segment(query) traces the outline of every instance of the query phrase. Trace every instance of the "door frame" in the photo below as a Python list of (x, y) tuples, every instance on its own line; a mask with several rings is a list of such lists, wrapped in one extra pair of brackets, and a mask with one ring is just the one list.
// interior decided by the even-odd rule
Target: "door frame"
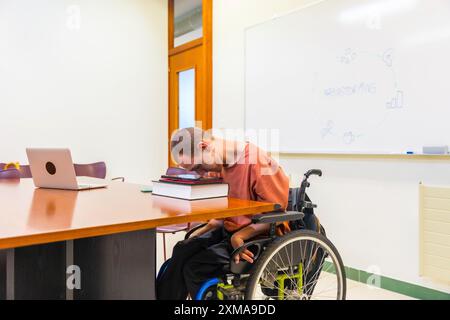
[(201, 48), (195, 47), (182, 53), (169, 57), (170, 72), (169, 73), (169, 139), (172, 132), (179, 127), (179, 103), (178, 105), (179, 97), (179, 73), (187, 70), (194, 69), (195, 71), (195, 121), (204, 119), (204, 112), (206, 108), (204, 101), (205, 94), (204, 79), (201, 74), (204, 73), (204, 68), (203, 59), (201, 59)]
[[(202, 0), (202, 17), (203, 37), (194, 40), (174, 48), (174, 0), (168, 0), (169, 13), (168, 16), (168, 31), (169, 29), (168, 41), (169, 55), (168, 53), (169, 67), (169, 108), (168, 112), (169, 116), (168, 131), (169, 142), (168, 159), (169, 166), (173, 166), (170, 150), (170, 141), (173, 131), (178, 128), (178, 72), (183, 71), (182, 69), (170, 70), (175, 61), (178, 66), (183, 64), (183, 59), (185, 62), (197, 60), (195, 64), (196, 71), (196, 107), (195, 113), (196, 121), (201, 121), (202, 128), (207, 130), (212, 128), (212, 108), (213, 92), (212, 81), (213, 77), (212, 56), (212, 32), (213, 22), (212, 18), (213, 10), (213, 0)], [(193, 64), (186, 64), (186, 70), (191, 69)], [(198, 91), (202, 94), (197, 95)], [(202, 86), (198, 89), (197, 86)]]

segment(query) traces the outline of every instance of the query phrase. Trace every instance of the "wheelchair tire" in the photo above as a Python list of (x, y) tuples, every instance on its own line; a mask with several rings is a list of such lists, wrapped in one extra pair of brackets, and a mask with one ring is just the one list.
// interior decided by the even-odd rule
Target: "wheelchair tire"
[[(297, 230), (276, 239), (270, 243), (255, 263), (247, 283), (245, 295), (246, 300), (290, 299), (299, 300), (313, 300), (320, 299), (345, 300), (346, 294), (346, 277), (343, 262), (335, 246), (324, 236), (316, 232), (307, 230)], [(324, 287), (330, 278), (337, 288)], [(331, 289), (331, 293), (319, 295), (320, 292), (328, 293)]]
[(203, 283), (199, 291), (195, 297), (194, 300), (217, 300), (217, 286), (220, 281), (218, 278), (213, 278)]

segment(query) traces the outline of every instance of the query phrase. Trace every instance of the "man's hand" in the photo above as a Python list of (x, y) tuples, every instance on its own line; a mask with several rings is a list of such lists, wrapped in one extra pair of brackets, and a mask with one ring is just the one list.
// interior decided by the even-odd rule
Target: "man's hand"
[[(251, 224), (243, 228), (233, 234), (230, 241), (234, 249), (241, 247), (245, 241), (255, 237), (261, 234), (267, 233), (270, 227), (270, 224)], [(249, 263), (253, 263), (254, 254), (250, 250), (246, 249), (238, 255), (233, 258), (235, 263), (239, 263), (240, 259), (242, 259), (249, 262)]]
[[(250, 263), (254, 263), (253, 262), (254, 255), (250, 250), (246, 249), (239, 254), (236, 254), (234, 258), (235, 263), (238, 264), (241, 258), (242, 259), (243, 259)], [(244, 240), (239, 235), (239, 233), (235, 233), (231, 238), (231, 243), (234, 249), (236, 249), (240, 247), (244, 244)]]

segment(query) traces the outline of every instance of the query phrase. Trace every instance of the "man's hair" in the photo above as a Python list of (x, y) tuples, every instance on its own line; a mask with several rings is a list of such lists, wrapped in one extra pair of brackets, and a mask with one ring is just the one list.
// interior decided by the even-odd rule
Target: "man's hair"
[(172, 156), (176, 162), (185, 154), (191, 155), (191, 159), (195, 154), (195, 152), (200, 152), (197, 150), (195, 150), (198, 143), (206, 139), (213, 139), (212, 135), (208, 131), (195, 127), (188, 128), (179, 129), (173, 133), (171, 139), (170, 144), (170, 148)]

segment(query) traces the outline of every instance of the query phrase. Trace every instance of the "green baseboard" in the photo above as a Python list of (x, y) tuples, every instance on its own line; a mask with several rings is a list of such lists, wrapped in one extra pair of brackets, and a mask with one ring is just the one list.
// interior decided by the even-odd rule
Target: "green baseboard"
[[(425, 300), (450, 300), (450, 294), (436, 290), (414, 284), (409, 283), (384, 276), (380, 276), (380, 288), (401, 294), (418, 299)], [(363, 283), (367, 283), (375, 274), (353, 268), (349, 267), (345, 267), (347, 280), (349, 279)], [(334, 266), (329, 262), (325, 260), (324, 269), (328, 272), (335, 273)]]

